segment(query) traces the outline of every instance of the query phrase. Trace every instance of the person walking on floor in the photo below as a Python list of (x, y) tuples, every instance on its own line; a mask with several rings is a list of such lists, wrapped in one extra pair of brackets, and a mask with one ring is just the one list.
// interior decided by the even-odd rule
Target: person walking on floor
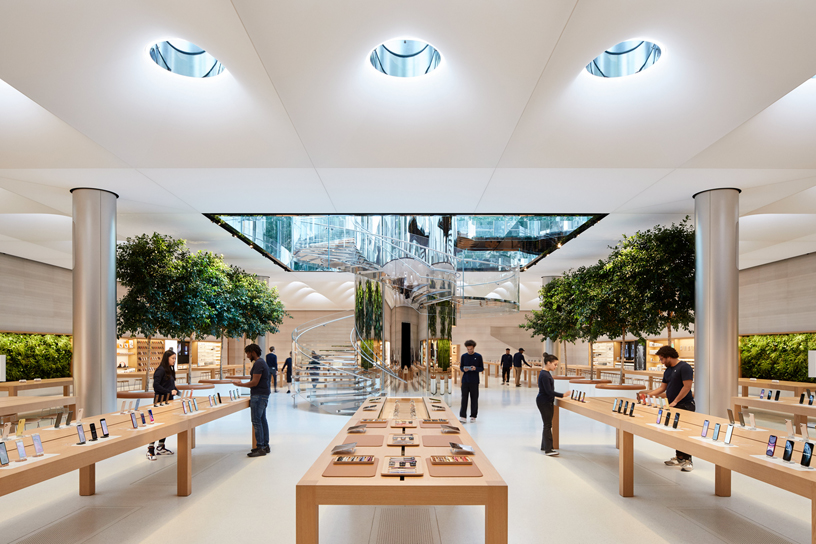
[(563, 394), (555, 391), (554, 384), (554, 380), (551, 373), (556, 369), (559, 361), (557, 357), (545, 352), (543, 358), (543, 368), (539, 374), (538, 383), (539, 392), (536, 398), (536, 404), (541, 415), (543, 426), (541, 449), (548, 456), (558, 456), (559, 452), (553, 448), (552, 424), (554, 415), (554, 402), (555, 398), (561, 398), (571, 395), (569, 391)]
[[(680, 360), (678, 352), (671, 346), (665, 345), (657, 350), (656, 354), (665, 368), (661, 386), (656, 389), (641, 393), (642, 396), (665, 396), (669, 403), (669, 407), (696, 412), (696, 404), (691, 390), (693, 382), (693, 368), (686, 362)], [(692, 456), (683, 452), (676, 450), (676, 456), (664, 463), (668, 466), (680, 466), (682, 472), (691, 472), (693, 468)]]
[(478, 413), (478, 403), (480, 378), (479, 373), (483, 372), (484, 368), (483, 360), (480, 354), (475, 352), (476, 342), (472, 340), (466, 340), (465, 345), (467, 352), (462, 355), (460, 361), (460, 368), (462, 372), (461, 387), (462, 396), (460, 414), (460, 421), (465, 424), (466, 420), (468, 404), (468, 399), (470, 399), (470, 421), (475, 423)]
[(515, 381), (515, 386), (520, 387), (521, 372), (522, 364), (529, 366), (527, 367), (532, 367), (526, 361), (524, 357), (524, 348), (519, 348), (518, 352), (513, 355), (513, 362)]
[(273, 345), (269, 350), (269, 352), (265, 358), (270, 371), (270, 376), (272, 383), (274, 386), (274, 392), (277, 393), (277, 357), (275, 353), (274, 354), (275, 348)]
[[(173, 396), (178, 394), (175, 383), (175, 372), (174, 367), (176, 359), (176, 355), (173, 350), (169, 350), (164, 353), (160, 364), (155, 371), (153, 377), (153, 389), (156, 396), (168, 395), (168, 400), (172, 400)], [(147, 459), (152, 461), (156, 460), (156, 455), (172, 455), (175, 453), (165, 447), (166, 437), (159, 440), (158, 448), (155, 448), (155, 442), (148, 444)]]
[(502, 385), (509, 385), (510, 371), (513, 365), (513, 357), (510, 348), (506, 348), (506, 353), (502, 355), (501, 360), (502, 381)]
[(251, 419), (255, 436), (256, 446), (247, 454), (250, 458), (264, 456), (271, 452), (269, 444), (269, 431), (266, 410), (271, 390), (270, 385), (269, 368), (262, 355), (262, 350), (258, 345), (253, 343), (245, 347), (245, 352), (253, 364), (250, 373), (251, 379), (248, 383), (236, 379), (233, 383), (237, 386), (250, 388), (250, 409)]
[(290, 392), (290, 386), (292, 379), (292, 353), (290, 350), (289, 356), (285, 361), (283, 367), (281, 368), (281, 372), (285, 371), (286, 375), (287, 389), (287, 394), (291, 393)]

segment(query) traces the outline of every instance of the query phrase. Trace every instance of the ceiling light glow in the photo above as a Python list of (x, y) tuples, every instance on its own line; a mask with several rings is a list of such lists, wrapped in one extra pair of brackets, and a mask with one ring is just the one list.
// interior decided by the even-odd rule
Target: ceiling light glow
[(154, 44), (150, 47), (149, 54), (152, 60), (160, 67), (172, 73), (188, 77), (201, 78), (214, 77), (225, 71), (224, 66), (218, 60), (201, 48), (196, 45), (181, 39), (174, 39)]
[(643, 40), (626, 40), (605, 51), (586, 66), (586, 70), (593, 75), (606, 78), (621, 77), (636, 74), (650, 67), (660, 59), (662, 52), (660, 47), (655, 43)]
[(370, 53), (370, 62), (375, 69), (384, 74), (395, 77), (415, 77), (428, 74), (436, 69), (441, 61), (441, 56), (437, 49), (424, 41), (411, 39), (392, 39), (378, 46)]

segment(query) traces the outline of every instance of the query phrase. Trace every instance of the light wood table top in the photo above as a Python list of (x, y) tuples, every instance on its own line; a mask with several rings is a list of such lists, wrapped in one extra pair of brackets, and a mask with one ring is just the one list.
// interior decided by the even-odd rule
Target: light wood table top
[(797, 397), (808, 388), (816, 392), (816, 384), (804, 382), (778, 381), (763, 379), (739, 378), (738, 385), (743, 388), (743, 396), (748, 396), (748, 388), (751, 387), (778, 390), (793, 391)]
[(65, 396), (70, 394), (70, 388), (73, 384), (73, 377), (66, 377), (64, 378), (53, 378), (36, 381), (32, 380), (27, 380), (24, 382), (17, 381), (5, 382), (0, 382), (0, 391), (7, 391), (10, 396), (16, 396), (18, 391), (55, 387), (63, 387)]
[(76, 405), (76, 398), (73, 396), (39, 396), (37, 397), (0, 397), (0, 417), (3, 417), (20, 413), (58, 407)]

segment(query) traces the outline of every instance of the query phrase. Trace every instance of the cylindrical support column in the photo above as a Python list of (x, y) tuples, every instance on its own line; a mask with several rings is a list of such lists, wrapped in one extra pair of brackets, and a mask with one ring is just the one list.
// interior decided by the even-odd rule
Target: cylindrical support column
[(698, 411), (720, 417), (725, 417), (731, 396), (736, 396), (738, 383), (738, 300), (739, 296), (738, 253), (739, 189), (725, 188), (710, 190), (695, 194), (695, 371), (695, 398)]
[(116, 194), (103, 190), (88, 188), (76, 188), (71, 190), (73, 198), (73, 366), (75, 390), (78, 407), (83, 408), (85, 415), (96, 415), (115, 411), (116, 407), (116, 227)]

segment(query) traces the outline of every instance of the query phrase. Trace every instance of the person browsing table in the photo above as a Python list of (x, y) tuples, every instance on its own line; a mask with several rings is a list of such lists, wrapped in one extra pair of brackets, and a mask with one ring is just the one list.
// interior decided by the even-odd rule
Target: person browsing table
[(502, 355), (501, 360), (502, 381), (502, 385), (509, 385), (510, 371), (513, 365), (513, 358), (510, 348), (506, 348), (506, 352)]
[(559, 452), (555, 450), (553, 444), (552, 425), (554, 414), (554, 402), (555, 398), (562, 398), (570, 395), (570, 391), (563, 393), (556, 392), (554, 386), (554, 380), (551, 373), (556, 369), (559, 361), (557, 357), (545, 352), (543, 356), (543, 366), (542, 370), (539, 374), (538, 383), (539, 392), (536, 398), (536, 404), (542, 418), (543, 426), (541, 449), (548, 456), (558, 456)]
[(274, 392), (277, 393), (277, 371), (278, 367), (277, 362), (277, 356), (274, 352), (276, 347), (272, 346), (269, 351), (265, 358), (270, 371), (270, 376), (272, 383), (274, 386)]
[(532, 367), (526, 361), (524, 357), (524, 349), (520, 347), (518, 351), (513, 357), (513, 362), (515, 382), (516, 387), (521, 387), (520, 381), (521, 375), (522, 363), (527, 366)]
[(470, 421), (475, 423), (478, 413), (478, 404), (480, 377), (479, 373), (483, 372), (484, 368), (483, 360), (480, 354), (475, 352), (476, 342), (472, 340), (467, 340), (464, 345), (468, 351), (461, 356), (460, 363), (460, 368), (462, 372), (461, 388), (462, 396), (460, 415), (460, 421), (465, 424), (469, 398), (471, 403)]
[[(658, 349), (656, 353), (660, 361), (665, 367), (662, 384), (656, 389), (642, 393), (643, 396), (666, 396), (670, 407), (695, 412), (696, 408), (694, 397), (691, 391), (693, 380), (693, 369), (687, 362), (679, 360), (679, 354), (673, 347), (666, 345)], [(691, 472), (693, 468), (692, 456), (683, 452), (676, 450), (676, 456), (664, 463), (668, 466), (680, 466), (682, 472)]]
[(248, 382), (243, 382), (239, 380), (234, 380), (233, 385), (250, 388), (250, 411), (253, 428), (255, 434), (256, 446), (247, 454), (250, 458), (264, 456), (271, 451), (269, 444), (269, 429), (266, 414), (266, 410), (271, 390), (270, 386), (269, 367), (263, 358), (261, 349), (258, 345), (253, 343), (245, 347), (245, 352), (253, 364), (250, 373), (252, 379)]

